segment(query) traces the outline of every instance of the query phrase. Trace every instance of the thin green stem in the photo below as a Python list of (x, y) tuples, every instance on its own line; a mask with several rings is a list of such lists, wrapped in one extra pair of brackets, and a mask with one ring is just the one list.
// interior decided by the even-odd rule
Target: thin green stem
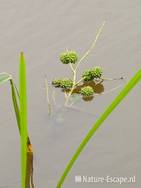
[(78, 158), (82, 151), (94, 134), (101, 125), (108, 117), (112, 112), (118, 105), (128, 94), (133, 88), (141, 79), (141, 70), (139, 70), (131, 79), (122, 90), (119, 94), (106, 109), (94, 124), (80, 144), (78, 148), (67, 165), (64, 171), (57, 184), (56, 188), (61, 188), (65, 180), (65, 179), (72, 168), (75, 162)]

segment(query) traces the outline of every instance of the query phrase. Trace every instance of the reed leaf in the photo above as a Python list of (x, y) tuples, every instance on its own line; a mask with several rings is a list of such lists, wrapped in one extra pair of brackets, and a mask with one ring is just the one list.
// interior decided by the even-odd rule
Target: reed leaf
[(118, 105), (128, 94), (133, 88), (141, 79), (141, 70), (139, 70), (131, 79), (125, 86), (121, 91), (119, 94), (106, 109), (97, 120), (92, 127), (88, 132), (84, 139), (82, 141), (74, 154), (64, 170), (64, 171), (57, 184), (56, 188), (61, 188), (65, 180), (65, 179), (72, 168), (75, 162), (78, 158), (82, 151), (85, 147), (89, 141), (95, 133), (97, 130), (101, 125), (108, 117)]
[[(0, 84), (2, 84), (8, 81), (10, 81), (11, 91), (12, 100), (17, 122), (18, 127), (21, 140), (21, 187), (24, 188), (30, 187), (30, 183), (34, 188), (33, 177), (33, 156), (32, 145), (30, 139), (28, 135), (27, 128), (27, 107), (26, 88), (26, 70), (24, 57), (22, 52), (21, 54), (20, 57), (20, 94), (13, 80), (11, 75), (7, 73), (3, 72), (4, 73), (0, 73)], [(21, 98), (20, 96), (21, 94)], [(22, 115), (22, 119), (21, 117)]]
[(23, 51), (20, 55), (20, 68), (19, 72), (20, 72), (19, 78), (20, 82), (19, 92), (20, 96), (20, 120), (21, 144), (21, 188), (26, 188), (26, 171), (27, 153), (27, 143), (28, 139), (27, 122), (27, 102), (26, 85), (26, 66)]
[(12, 80), (12, 76), (10, 74), (3, 72), (5, 73), (0, 73), (0, 84), (2, 84), (10, 80), (11, 78)]
[(12, 98), (14, 110), (15, 112), (17, 123), (19, 131), (19, 132), (21, 135), (20, 130), (21, 132), (20, 121), (20, 115), (19, 102), (19, 98), (17, 94), (17, 88), (16, 90), (15, 85), (12, 79), (10, 80), (11, 90)]

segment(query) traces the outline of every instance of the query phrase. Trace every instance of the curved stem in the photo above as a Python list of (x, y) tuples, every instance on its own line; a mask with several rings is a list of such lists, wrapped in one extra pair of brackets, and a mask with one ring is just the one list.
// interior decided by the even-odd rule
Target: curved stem
[(103, 21), (103, 22), (96, 35), (95, 39), (90, 47), (81, 58), (78, 62), (76, 66), (75, 70), (77, 70), (80, 64), (90, 53), (95, 47), (97, 42), (99, 38), (101, 33), (102, 33), (104, 26), (106, 22), (107, 21)]

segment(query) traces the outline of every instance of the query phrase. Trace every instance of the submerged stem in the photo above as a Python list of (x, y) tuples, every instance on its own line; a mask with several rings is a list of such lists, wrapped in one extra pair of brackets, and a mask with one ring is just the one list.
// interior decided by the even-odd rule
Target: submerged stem
[(46, 97), (48, 105), (48, 114), (51, 115), (51, 110), (52, 112), (51, 108), (51, 104), (49, 96), (49, 88), (47, 78), (45, 78), (45, 85), (46, 93)]

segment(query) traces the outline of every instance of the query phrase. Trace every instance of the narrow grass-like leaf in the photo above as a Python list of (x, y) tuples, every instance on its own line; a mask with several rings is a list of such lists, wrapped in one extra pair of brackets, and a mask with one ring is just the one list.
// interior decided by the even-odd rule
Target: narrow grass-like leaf
[(12, 80), (12, 76), (10, 74), (3, 72), (5, 73), (0, 73), (0, 84), (2, 84), (10, 80), (11, 78)]
[(19, 87), (20, 95), (20, 121), (21, 139), (21, 188), (26, 188), (26, 170), (27, 152), (27, 140), (28, 136), (27, 125), (27, 105), (26, 82), (26, 66), (25, 62), (24, 55), (22, 52), (20, 55), (20, 89)]
[(20, 129), (20, 116), (19, 101), (19, 97), (17, 95), (17, 91), (15, 87), (15, 85), (12, 79), (10, 81), (11, 89), (13, 104), (15, 113), (18, 127), (19, 131), (20, 135), (21, 134), (20, 131), (21, 127)]
[(65, 179), (72, 168), (75, 162), (78, 158), (84, 148), (94, 134), (101, 125), (108, 117), (112, 112), (118, 105), (128, 94), (133, 88), (141, 79), (141, 70), (139, 70), (131, 79), (122, 90), (119, 94), (106, 109), (102, 114), (98, 120), (97, 120), (89, 131), (86, 136), (82, 141), (76, 151), (67, 165), (64, 171), (57, 184), (56, 188), (61, 188), (63, 183), (64, 183)]
[[(13, 80), (11, 75), (7, 73), (0, 73), (0, 84), (2, 84), (8, 81), (10, 81), (11, 91), (12, 99), (18, 127), (20, 135), (21, 141), (21, 186), (22, 188), (26, 188), (30, 186), (30, 182), (33, 188), (34, 188), (33, 177), (33, 155), (32, 146), (29, 138), (27, 132), (27, 110), (26, 87), (26, 71), (24, 58), (23, 53), (21, 53), (20, 58), (20, 88), (21, 98), (18, 90)], [(22, 118), (21, 120), (21, 116), (22, 114)], [(22, 109), (22, 111), (19, 110)], [(21, 127), (22, 124), (22, 129)]]

